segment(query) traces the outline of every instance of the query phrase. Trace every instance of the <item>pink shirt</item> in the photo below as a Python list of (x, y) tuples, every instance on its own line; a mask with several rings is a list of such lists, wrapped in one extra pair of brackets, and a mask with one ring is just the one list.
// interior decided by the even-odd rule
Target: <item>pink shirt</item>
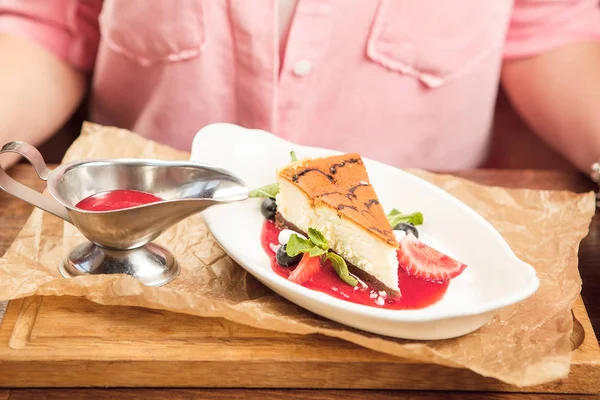
[(571, 42), (600, 38), (600, 11), (597, 0), (515, 0), (434, 0), (298, 0), (289, 25), (280, 26), (277, 0), (0, 0), (0, 31), (31, 37), (76, 67), (93, 73), (91, 118), (98, 123), (121, 126), (180, 149), (189, 149), (194, 134), (203, 126), (215, 122), (230, 122), (253, 128), (264, 129), (297, 143), (352, 151), (398, 166), (447, 169), (477, 167), (486, 153), (501, 64), (504, 59), (531, 56)]

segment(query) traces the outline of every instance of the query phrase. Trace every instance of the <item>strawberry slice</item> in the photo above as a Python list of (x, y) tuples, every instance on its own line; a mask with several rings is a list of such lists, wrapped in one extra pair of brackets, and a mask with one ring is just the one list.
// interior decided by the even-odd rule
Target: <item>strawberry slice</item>
[(427, 281), (440, 282), (445, 282), (461, 274), (463, 270), (468, 266), (426, 245), (418, 239), (412, 233), (405, 236), (400, 243), (400, 249), (398, 252), (399, 265), (410, 275)]
[(321, 268), (320, 256), (315, 256), (311, 257), (307, 251), (303, 256), (297, 267), (293, 271), (288, 278), (291, 281), (301, 285), (312, 278)]

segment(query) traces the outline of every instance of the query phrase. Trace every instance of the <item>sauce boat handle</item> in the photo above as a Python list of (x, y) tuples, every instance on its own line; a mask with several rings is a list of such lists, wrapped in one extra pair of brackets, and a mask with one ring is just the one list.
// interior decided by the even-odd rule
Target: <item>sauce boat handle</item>
[[(66, 208), (53, 199), (42, 194), (16, 181), (9, 176), (0, 165), (0, 188), (10, 194), (30, 204), (54, 215), (70, 223), (71, 221), (67, 212)], [(14, 141), (6, 144), (0, 150), (0, 154), (12, 152), (19, 154), (28, 160), (34, 168), (37, 174), (42, 180), (46, 181), (52, 172), (47, 166), (42, 156), (37, 149), (33, 146), (21, 141)]]

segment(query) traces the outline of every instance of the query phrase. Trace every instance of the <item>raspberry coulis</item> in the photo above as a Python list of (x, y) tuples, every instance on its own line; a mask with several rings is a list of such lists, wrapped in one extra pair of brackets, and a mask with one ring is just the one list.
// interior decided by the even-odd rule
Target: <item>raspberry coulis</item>
[[(422, 279), (408, 275), (403, 268), (398, 267), (399, 284), (401, 295), (400, 299), (382, 298), (376, 290), (360, 282), (355, 288), (341, 281), (331, 266), (327, 263), (322, 265), (320, 271), (302, 286), (325, 293), (336, 298), (359, 304), (381, 308), (398, 310), (403, 309), (420, 309), (434, 304), (443, 297), (449, 285), (449, 281), (442, 283), (426, 281)], [(279, 244), (278, 237), (281, 230), (270, 220), (266, 220), (263, 226), (261, 241), (262, 247), (269, 257), (273, 271), (287, 279), (294, 268), (283, 267), (276, 262), (276, 251)]]
[(129, 208), (161, 201), (161, 198), (145, 192), (133, 190), (111, 190), (113, 191), (108, 191), (97, 193), (86, 198), (77, 203), (76, 207), (88, 211), (108, 211)]

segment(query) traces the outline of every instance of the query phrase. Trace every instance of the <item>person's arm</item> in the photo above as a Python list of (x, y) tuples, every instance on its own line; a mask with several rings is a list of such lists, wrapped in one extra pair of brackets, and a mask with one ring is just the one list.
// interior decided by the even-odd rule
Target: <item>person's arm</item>
[(529, 126), (543, 139), (568, 159), (583, 172), (589, 172), (592, 163), (600, 161), (600, 42), (586, 42), (563, 46), (537, 56), (505, 62), (502, 73), (503, 86), (514, 107)]
[[(104, 0), (0, 0), (0, 146), (9, 141), (22, 140), (37, 146), (47, 139), (62, 126), (76, 109), (84, 96), (87, 80), (94, 66), (100, 36), (98, 19)], [(14, 158), (3, 155), (0, 162), (4, 165), (14, 162)]]
[[(21, 140), (36, 146), (44, 142), (64, 124), (76, 109), (85, 94), (86, 80), (84, 73), (73, 67), (43, 47), (29, 39), (6, 34), (0, 34), (0, 97), (0, 146), (10, 141)], [(16, 161), (17, 157), (3, 155), (0, 162), (5, 168)]]
[(600, 5), (597, 0), (515, 0), (513, 12), (505, 43), (502, 81), (506, 94), (516, 110), (533, 131), (569, 160), (583, 172), (589, 172), (591, 164), (600, 160), (600, 71)]

